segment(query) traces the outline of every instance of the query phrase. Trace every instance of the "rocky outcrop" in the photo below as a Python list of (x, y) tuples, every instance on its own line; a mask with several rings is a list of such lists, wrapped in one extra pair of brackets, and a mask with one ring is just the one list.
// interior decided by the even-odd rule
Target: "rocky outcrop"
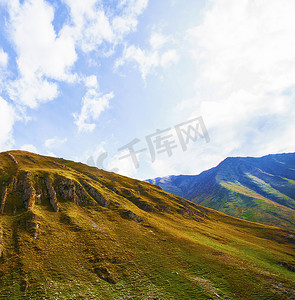
[(34, 239), (38, 239), (37, 238), (39, 234), (39, 230), (41, 226), (40, 223), (34, 222), (32, 222), (31, 227), (31, 231), (34, 238)]
[(14, 156), (12, 154), (8, 153), (7, 154), (16, 165), (18, 165), (18, 163)]
[(79, 200), (77, 195), (76, 194), (76, 189), (74, 181), (69, 179), (63, 178), (62, 178), (58, 184), (56, 188), (56, 190), (59, 196), (66, 200), (69, 200), (77, 204), (79, 203)]
[(3, 238), (3, 230), (1, 226), (0, 229), (0, 259), (3, 258), (4, 251)]
[(27, 212), (27, 213), (24, 217), (26, 224), (26, 228), (30, 233), (33, 237), (35, 240), (39, 236), (41, 225), (38, 215), (37, 215), (31, 211), (29, 212)]
[(57, 183), (56, 186), (56, 191), (59, 196), (64, 199), (67, 200), (71, 201), (78, 205), (93, 205), (94, 203), (82, 186), (77, 182), (71, 179), (65, 178), (60, 178)]
[(49, 198), (50, 203), (54, 211), (57, 212), (59, 211), (59, 207), (56, 195), (56, 193), (52, 184), (52, 182), (50, 178), (46, 177), (44, 180), (47, 190)]
[(121, 215), (124, 217), (139, 223), (140, 222), (142, 221), (141, 217), (137, 215), (130, 210), (125, 210), (127, 211), (122, 211)]
[(33, 209), (35, 204), (36, 198), (36, 191), (33, 185), (33, 183), (30, 177), (31, 177), (31, 173), (27, 173), (27, 177), (25, 178), (26, 188), (24, 191), (24, 201), (27, 209), (29, 210)]
[(81, 183), (85, 189), (94, 200), (102, 206), (107, 207), (108, 207), (111, 201), (106, 199), (92, 186), (86, 182), (81, 180)]
[(4, 212), (5, 202), (6, 204), (7, 190), (7, 186), (5, 186), (2, 191), (2, 193), (0, 197), (1, 197), (0, 200), (0, 213), (3, 213)]
[(147, 212), (154, 212), (154, 208), (149, 204), (145, 201), (140, 199), (142, 198), (139, 197), (132, 197), (134, 198), (129, 198), (127, 199), (133, 202), (133, 203), (141, 209)]
[(17, 189), (17, 177), (13, 176), (15, 177), (12, 177), (11, 183), (9, 184), (9, 188), (11, 188), (11, 190), (15, 192)]
[(133, 203), (138, 207), (143, 210), (147, 212), (154, 212), (154, 207), (148, 203), (140, 197), (138, 195), (133, 189), (129, 189), (125, 188), (119, 190), (115, 188), (113, 188), (113, 191), (120, 196), (121, 196), (127, 199)]
[(32, 179), (32, 175), (30, 172), (26, 172), (24, 178), (18, 178), (16, 183), (17, 189), (19, 189), (22, 195), (22, 199), (24, 203), (26, 209), (29, 210), (33, 209), (35, 204), (36, 198), (36, 191), (34, 187)]

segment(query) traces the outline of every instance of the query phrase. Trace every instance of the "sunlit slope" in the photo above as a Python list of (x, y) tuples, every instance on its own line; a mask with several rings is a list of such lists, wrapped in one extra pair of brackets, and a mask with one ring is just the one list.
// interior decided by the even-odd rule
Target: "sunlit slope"
[(12, 151), (0, 154), (0, 208), (0, 299), (214, 299), (293, 299), (295, 294), (295, 250), (295, 232), (240, 220), (190, 202), (165, 192), (156, 186), (66, 160), (40, 156), (26, 152)]
[(295, 153), (270, 155), (259, 158), (253, 158), (249, 157), (241, 158), (228, 158), (222, 162), (216, 167), (195, 176), (171, 176), (164, 178), (159, 178), (149, 181), (161, 186), (165, 190), (195, 202), (195, 203), (221, 211), (233, 216), (252, 221), (289, 228), (295, 228)]

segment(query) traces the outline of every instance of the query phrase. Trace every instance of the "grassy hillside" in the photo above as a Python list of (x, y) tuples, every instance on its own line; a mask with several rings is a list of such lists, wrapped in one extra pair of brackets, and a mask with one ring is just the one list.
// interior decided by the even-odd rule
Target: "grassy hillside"
[(228, 158), (222, 162), (216, 167), (195, 176), (171, 176), (164, 178), (159, 178), (148, 181), (159, 185), (166, 191), (183, 197), (203, 206), (209, 207), (236, 217), (251, 221), (272, 225), (295, 229), (295, 153), (286, 154), (270, 155), (259, 158), (244, 157), (246, 158)]
[(295, 231), (258, 224), (237, 219), (211, 209), (202, 207), (166, 192), (156, 186), (66, 160), (40, 156), (27, 152), (12, 151), (0, 154), (0, 299), (295, 299)]

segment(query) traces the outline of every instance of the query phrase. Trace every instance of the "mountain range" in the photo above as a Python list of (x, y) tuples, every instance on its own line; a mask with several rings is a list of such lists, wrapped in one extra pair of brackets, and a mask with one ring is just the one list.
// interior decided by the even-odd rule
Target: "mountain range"
[(295, 299), (295, 231), (242, 220), (196, 204), (181, 197), (166, 192), (160, 187), (146, 182), (133, 179), (68, 160), (39, 155), (22, 151), (0, 152), (0, 299), (230, 299)]
[(259, 158), (249, 157), (228, 157), (217, 166), (198, 175), (190, 175), (170, 176), (148, 180), (148, 182), (161, 186), (166, 191), (185, 198), (203, 206), (209, 207), (236, 217), (246, 220), (295, 229), (295, 153), (289, 153), (285, 154), (277, 154), (264, 156)]

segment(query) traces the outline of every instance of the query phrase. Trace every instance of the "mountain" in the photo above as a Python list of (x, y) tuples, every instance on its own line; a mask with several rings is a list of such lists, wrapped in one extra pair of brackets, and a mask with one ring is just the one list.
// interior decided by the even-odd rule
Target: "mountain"
[(268, 155), (260, 158), (246, 157), (231, 157), (227, 158), (216, 167), (194, 176), (188, 176), (184, 175), (159, 178), (148, 180), (148, 182), (161, 186), (166, 191), (185, 198), (203, 206), (209, 207), (236, 217), (251, 221), (284, 227), (295, 228), (295, 153), (282, 154)]
[(160, 187), (64, 159), (48, 157), (20, 151), (0, 152), (0, 299), (274, 299), (295, 299), (295, 231), (241, 220), (199, 205), (163, 191)]

